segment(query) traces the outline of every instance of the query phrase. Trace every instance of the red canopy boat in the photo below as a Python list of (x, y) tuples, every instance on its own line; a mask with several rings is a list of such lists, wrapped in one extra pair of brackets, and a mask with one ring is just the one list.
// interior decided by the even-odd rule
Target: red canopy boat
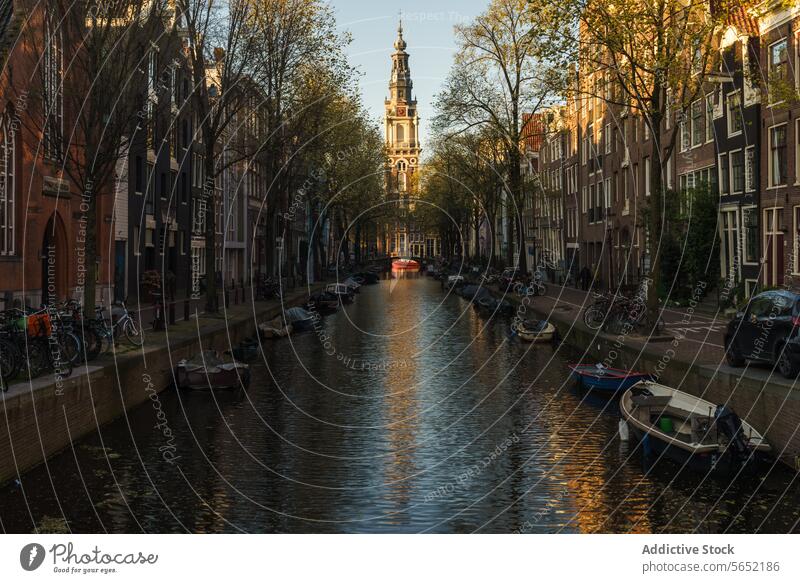
[(410, 259), (401, 258), (393, 261), (392, 264), (392, 270), (419, 270), (420, 265), (417, 261)]

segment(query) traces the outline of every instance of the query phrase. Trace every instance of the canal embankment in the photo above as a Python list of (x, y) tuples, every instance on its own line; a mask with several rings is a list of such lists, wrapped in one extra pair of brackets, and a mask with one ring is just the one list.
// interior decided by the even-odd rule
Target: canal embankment
[[(127, 411), (149, 400), (158, 405), (159, 393), (173, 385), (173, 371), (176, 363), (205, 349), (224, 351), (236, 346), (243, 339), (255, 336), (257, 324), (276, 317), (282, 309), (280, 300), (248, 302), (224, 309), (219, 315), (198, 314), (161, 332), (148, 331), (143, 348), (119, 346), (116, 351), (95, 362), (76, 367), (71, 376), (58, 381), (51, 373), (29, 381), (12, 384), (7, 392), (0, 392), (3, 410), (0, 419), (0, 484), (9, 481), (68, 447), (78, 439), (121, 416)], [(306, 301), (309, 289), (304, 288), (286, 292), (283, 301), (285, 307), (300, 305)], [(312, 293), (322, 288), (325, 284), (318, 284), (310, 288)]]
[(724, 352), (716, 343), (717, 337), (707, 333), (708, 342), (688, 337), (684, 331), (692, 325), (695, 315), (689, 311), (676, 323), (668, 325), (665, 332), (657, 337), (640, 336), (633, 329), (629, 333), (613, 334), (591, 330), (582, 321), (582, 304), (571, 297), (567, 301), (554, 290), (550, 296), (530, 298), (524, 302), (518, 295), (500, 293), (494, 288), (493, 294), (512, 303), (523, 316), (548, 320), (557, 327), (561, 341), (584, 353), (584, 361), (603, 363), (607, 366), (651, 373), (660, 382), (715, 403), (726, 403), (767, 437), (777, 457), (796, 471), (800, 471), (800, 388), (797, 381), (787, 380), (772, 368), (752, 364), (742, 368), (731, 368), (725, 363)]

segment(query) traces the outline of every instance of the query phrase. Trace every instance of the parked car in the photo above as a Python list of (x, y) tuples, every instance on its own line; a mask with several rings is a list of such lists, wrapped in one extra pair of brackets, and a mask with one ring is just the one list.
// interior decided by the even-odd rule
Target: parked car
[(800, 370), (800, 336), (797, 331), (800, 324), (800, 294), (782, 290), (773, 290), (763, 292), (751, 298), (729, 323), (724, 338), (727, 362), (731, 366), (736, 367), (743, 366), (747, 360), (763, 362), (774, 364), (779, 372), (787, 378), (796, 378)]

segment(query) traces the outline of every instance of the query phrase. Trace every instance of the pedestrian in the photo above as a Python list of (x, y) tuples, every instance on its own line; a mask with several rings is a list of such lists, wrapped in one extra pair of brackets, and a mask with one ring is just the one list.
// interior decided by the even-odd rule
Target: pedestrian
[(591, 277), (591, 273), (588, 267), (584, 266), (581, 270), (580, 273), (581, 289), (584, 291), (588, 291), (589, 287), (589, 282)]

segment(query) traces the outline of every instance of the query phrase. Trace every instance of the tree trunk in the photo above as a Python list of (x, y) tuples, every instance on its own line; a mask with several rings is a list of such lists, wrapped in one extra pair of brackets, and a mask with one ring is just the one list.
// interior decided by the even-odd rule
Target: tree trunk
[(205, 216), (206, 276), (206, 313), (216, 313), (219, 309), (217, 294), (216, 261), (216, 204), (214, 150), (213, 145), (207, 144), (204, 163), (206, 176), (202, 196), (206, 203)]
[(664, 232), (663, 217), (663, 206), (665, 198), (663, 192), (662, 170), (663, 168), (661, 146), (662, 142), (661, 127), (662, 118), (660, 96), (662, 91), (659, 87), (655, 89), (651, 103), (651, 125), (653, 141), (651, 155), (650, 190), (650, 217), (648, 239), (649, 243), (650, 265), (649, 281), (647, 300), (647, 309), (654, 323), (659, 316), (659, 295), (661, 288), (660, 252), (661, 238)]
[[(84, 312), (91, 315), (88, 317), (94, 317), (94, 310), (97, 303), (96, 298), (97, 263), (97, 241), (98, 235), (97, 206), (97, 197), (98, 193), (93, 188), (86, 188), (83, 192), (91, 192), (86, 201), (88, 207), (86, 211), (85, 258), (85, 274), (83, 294), (83, 302)], [(87, 179), (86, 184), (92, 184), (91, 179)], [(43, 298), (45, 291), (43, 288)]]

